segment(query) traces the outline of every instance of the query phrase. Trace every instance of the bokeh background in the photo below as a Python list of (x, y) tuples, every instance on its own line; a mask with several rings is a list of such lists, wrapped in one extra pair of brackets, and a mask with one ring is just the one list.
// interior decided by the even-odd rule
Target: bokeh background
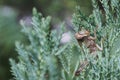
[(52, 23), (51, 21), (52, 28), (56, 28), (59, 24), (59, 23), (64, 21), (66, 25), (68, 28), (72, 26), (72, 21), (71, 23), (72, 18), (72, 14), (75, 12), (75, 8), (78, 4), (80, 6), (83, 13), (87, 15), (89, 15), (91, 12), (92, 8), (91, 4), (91, 0), (0, 0), (0, 80), (8, 80), (12, 78), (13, 76), (11, 75), (10, 68), (9, 58), (12, 58), (17, 59), (17, 53), (15, 49), (15, 41), (21, 41), (23, 43), (27, 43), (27, 39), (21, 32), (21, 25), (19, 24), (20, 20), (24, 20), (27, 26), (31, 25), (31, 23), (32, 9), (33, 7), (38, 8), (36, 9), (44, 15), (42, 16), (52, 16)]

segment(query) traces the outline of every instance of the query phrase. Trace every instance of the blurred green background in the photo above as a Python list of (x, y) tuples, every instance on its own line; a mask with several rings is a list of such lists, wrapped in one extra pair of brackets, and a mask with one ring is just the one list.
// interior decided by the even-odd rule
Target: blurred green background
[(75, 9), (76, 5), (80, 5), (82, 12), (88, 15), (91, 13), (92, 6), (91, 5), (91, 0), (0, 0), (0, 80), (7, 80), (11, 79), (12, 75), (11, 77), (10, 69), (9, 58), (13, 58), (16, 59), (17, 53), (16, 55), (15, 46), (15, 41), (20, 41), (26, 43), (27, 41), (26, 37), (20, 32), (21, 28), (20, 23), (19, 25), (20, 20), (24, 20), (26, 24), (26, 25), (30, 26), (31, 24), (32, 8), (35, 7), (36, 7), (39, 12), (40, 12), (45, 16), (49, 15), (52, 16), (52, 26), (55, 27), (59, 24), (60, 21), (64, 21), (68, 24), (65, 26), (72, 26), (71, 19), (72, 19), (72, 15), (75, 11)]

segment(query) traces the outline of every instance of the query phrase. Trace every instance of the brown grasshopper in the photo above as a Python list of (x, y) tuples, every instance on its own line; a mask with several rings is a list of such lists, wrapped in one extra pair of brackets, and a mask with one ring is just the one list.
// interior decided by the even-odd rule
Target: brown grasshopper
[[(96, 51), (100, 50), (101, 52), (102, 50), (102, 44), (101, 42), (101, 47), (97, 44), (95, 43), (96, 37), (97, 39), (96, 32), (95, 30), (94, 33), (94, 37), (90, 36), (90, 32), (86, 30), (82, 30), (80, 31), (76, 33), (75, 32), (75, 37), (77, 40), (80, 46), (82, 46), (82, 44), (83, 42), (88, 49), (89, 47), (90, 54), (94, 56), (97, 56)], [(86, 59), (85, 61), (81, 63), (80, 67), (75, 73), (76, 76), (80, 74), (81, 71), (82, 73), (82, 71), (89, 63)]]

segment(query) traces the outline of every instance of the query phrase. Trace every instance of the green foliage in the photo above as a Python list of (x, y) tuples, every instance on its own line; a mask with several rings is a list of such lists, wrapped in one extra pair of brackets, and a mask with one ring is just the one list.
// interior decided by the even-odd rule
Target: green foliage
[(11, 77), (9, 69), (10, 69), (9, 61), (7, 60), (11, 57), (14, 57), (15, 59), (16, 54), (14, 53), (16, 53), (14, 49), (15, 47), (15, 42), (14, 44), (15, 40), (25, 41), (23, 40), (25, 40), (23, 36), (20, 32), (20, 28), (21, 30), (19, 23), (18, 24), (16, 20), (17, 18), (17, 10), (16, 12), (13, 8), (7, 7), (0, 7), (0, 80), (7, 80)]
[[(119, 45), (120, 37), (120, 30), (119, 25), (120, 19), (120, 15), (119, 11), (120, 7), (119, 2), (116, 0), (111, 0), (109, 4), (107, 0), (102, 0), (101, 2), (104, 10), (100, 10), (97, 0), (92, 0), (93, 6), (93, 12), (90, 16), (86, 16), (81, 12), (79, 7), (78, 6), (77, 11), (73, 16), (73, 23), (75, 27), (75, 31), (77, 32), (82, 28), (89, 30), (91, 34), (89, 35), (93, 35), (95, 28), (97, 33), (97, 38), (96, 43), (100, 45), (100, 40), (103, 39), (103, 50), (101, 51), (97, 51), (98, 57), (97, 59), (93, 58), (89, 53), (89, 50), (83, 44), (81, 48), (74, 37), (74, 34), (70, 33), (72, 38), (71, 42), (64, 45), (60, 45), (61, 36), (64, 31), (63, 28), (63, 24), (62, 26), (59, 33), (55, 30), (50, 31), (50, 17), (43, 18), (41, 14), (39, 13), (34, 9), (33, 12), (33, 16), (32, 20), (33, 27), (26, 27), (22, 21), (21, 23), (23, 27), (23, 31), (29, 39), (30, 43), (29, 45), (24, 45), (17, 42), (16, 45), (17, 51), (19, 55), (18, 60), (19, 58), (19, 62), (16, 63), (14, 60), (10, 59), (11, 64), (12, 66), (11, 68), (16, 80), (119, 80), (120, 78), (120, 49)], [(75, 72), (78, 68), (79, 67), (79, 63), (83, 61), (85, 58), (89, 61), (89, 65), (81, 72), (79, 76), (75, 76)]]
[[(50, 30), (50, 25), (49, 25), (50, 24), (50, 20), (51, 20), (50, 17), (43, 18), (42, 15), (40, 13), (37, 13), (36, 9), (33, 9), (33, 14), (34, 15), (32, 19), (33, 21), (32, 22), (33, 27), (27, 27), (24, 25), (24, 22), (21, 22), (22, 25), (23, 27), (23, 32), (26, 34), (27, 37), (27, 36), (30, 42), (30, 44), (28, 46), (20, 45), (20, 43), (17, 42), (16, 45), (19, 56), (19, 63), (17, 64), (13, 60), (10, 60), (12, 65), (12, 71), (15, 76), (15, 79), (20, 80), (22, 79), (22, 80), (40, 80), (41, 79), (41, 80), (47, 80), (47, 79), (50, 79), (50, 80), (57, 80), (60, 79), (61, 76), (59, 74), (60, 73), (60, 66), (59, 67), (58, 58), (55, 56), (56, 52), (58, 55), (61, 52), (60, 50), (61, 50), (61, 46), (60, 46), (60, 39), (61, 39), (61, 36), (58, 36), (58, 35), (61, 35), (62, 32), (59, 33), (57, 33), (57, 31), (54, 30), (52, 31)], [(60, 52), (58, 52), (58, 49)]]
[(73, 24), (74, 22), (76, 32), (80, 30), (82, 28), (84, 28), (90, 31), (92, 36), (94, 31), (95, 30), (97, 26), (98, 27), (96, 31), (97, 33), (97, 41), (95, 41), (99, 44), (100, 43), (100, 39), (104, 39), (103, 43), (103, 50), (104, 51), (96, 53), (99, 55), (97, 60), (91, 59), (91, 58), (89, 59), (91, 64), (87, 68), (87, 69), (84, 73), (84, 74), (79, 76), (79, 79), (90, 80), (110, 80), (119, 80), (120, 78), (120, 73), (119, 75), (120, 67), (120, 49), (119, 45), (120, 37), (120, 30), (119, 26), (120, 18), (120, 13), (118, 12), (120, 8), (119, 1), (117, 0), (110, 0), (110, 2), (107, 1), (109, 0), (103, 0), (101, 1), (103, 8), (103, 10), (100, 10), (99, 6), (97, 2), (97, 0), (92, 0), (93, 6), (93, 14), (92, 14), (88, 17), (84, 16), (80, 11), (79, 7), (78, 6), (77, 13), (73, 15)]

